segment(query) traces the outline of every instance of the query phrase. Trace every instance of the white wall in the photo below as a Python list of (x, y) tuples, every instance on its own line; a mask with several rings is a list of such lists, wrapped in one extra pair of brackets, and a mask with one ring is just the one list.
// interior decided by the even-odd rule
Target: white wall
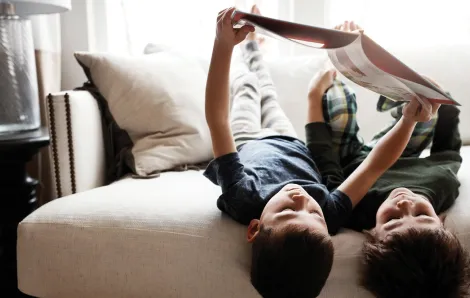
[[(106, 32), (107, 32), (106, 5), (107, 2), (103, 0), (72, 0), (72, 10), (61, 15), (62, 62), (62, 90), (69, 90), (80, 86), (86, 81), (86, 77), (72, 54), (77, 51), (106, 51), (108, 47)], [(119, 1), (113, 0), (116, 4)]]
[(88, 0), (72, 0), (72, 10), (61, 15), (61, 30), (62, 52), (62, 83), (61, 81), (62, 90), (69, 90), (82, 85), (87, 80), (83, 72), (73, 56), (74, 51), (86, 51), (90, 48), (89, 39), (89, 32), (88, 13), (87, 9), (88, 5)]

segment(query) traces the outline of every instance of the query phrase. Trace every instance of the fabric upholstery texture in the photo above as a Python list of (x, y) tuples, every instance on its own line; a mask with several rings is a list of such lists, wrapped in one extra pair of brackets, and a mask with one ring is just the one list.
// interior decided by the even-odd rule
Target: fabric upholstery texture
[[(111, 185), (80, 193), (51, 202), (30, 215), (20, 224), (18, 232), (18, 250), (19, 288), (26, 293), (43, 298), (60, 297), (258, 297), (249, 280), (250, 246), (245, 240), (246, 227), (236, 223), (220, 212), (214, 204), (221, 190), (205, 178), (200, 171), (164, 172), (159, 178), (139, 179), (126, 178)], [(372, 297), (357, 285), (360, 249), (364, 237), (359, 233), (345, 229), (333, 238), (336, 251), (332, 273), (320, 297)], [(465, 199), (470, 196), (470, 147), (463, 147), (464, 162), (459, 175), (462, 183), (460, 196), (448, 213), (445, 225), (455, 231), (466, 246), (470, 248), (470, 201)]]

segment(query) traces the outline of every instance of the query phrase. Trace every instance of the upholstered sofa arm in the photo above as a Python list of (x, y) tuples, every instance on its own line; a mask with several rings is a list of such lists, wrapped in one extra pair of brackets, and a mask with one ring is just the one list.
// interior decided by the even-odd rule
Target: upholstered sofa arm
[(83, 91), (68, 91), (48, 95), (47, 103), (51, 141), (50, 151), (51, 155), (53, 182), (56, 198), (91, 189), (101, 186), (105, 183), (105, 157), (101, 116), (97, 102), (89, 92)]

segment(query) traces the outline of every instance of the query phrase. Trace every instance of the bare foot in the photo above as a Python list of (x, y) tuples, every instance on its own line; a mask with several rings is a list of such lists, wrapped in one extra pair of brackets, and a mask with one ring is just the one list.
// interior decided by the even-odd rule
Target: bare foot
[[(255, 41), (261, 46), (264, 42), (265, 41), (264, 37), (259, 37), (256, 32), (251, 32), (247, 35), (246, 39), (251, 41)], [(251, 12), (252, 14), (261, 15), (261, 13), (257, 5), (253, 5), (251, 9)]]
[(365, 30), (353, 21), (349, 22), (350, 21), (343, 21), (345, 22), (334, 27), (334, 29), (347, 32), (356, 32), (356, 33), (365, 31)]

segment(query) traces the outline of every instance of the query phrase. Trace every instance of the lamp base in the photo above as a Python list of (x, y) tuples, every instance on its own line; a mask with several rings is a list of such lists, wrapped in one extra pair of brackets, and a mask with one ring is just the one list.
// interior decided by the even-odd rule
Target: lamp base
[(7, 124), (3, 125), (0, 125), (0, 136), (14, 134), (30, 131), (36, 130), (40, 128), (40, 124), (27, 125), (25, 124)]
[(0, 16), (0, 134), (11, 133), (15, 133), (23, 131), (34, 130), (40, 127), (39, 98), (32, 30), (30, 20), (21, 18), (13, 15), (5, 14)]

